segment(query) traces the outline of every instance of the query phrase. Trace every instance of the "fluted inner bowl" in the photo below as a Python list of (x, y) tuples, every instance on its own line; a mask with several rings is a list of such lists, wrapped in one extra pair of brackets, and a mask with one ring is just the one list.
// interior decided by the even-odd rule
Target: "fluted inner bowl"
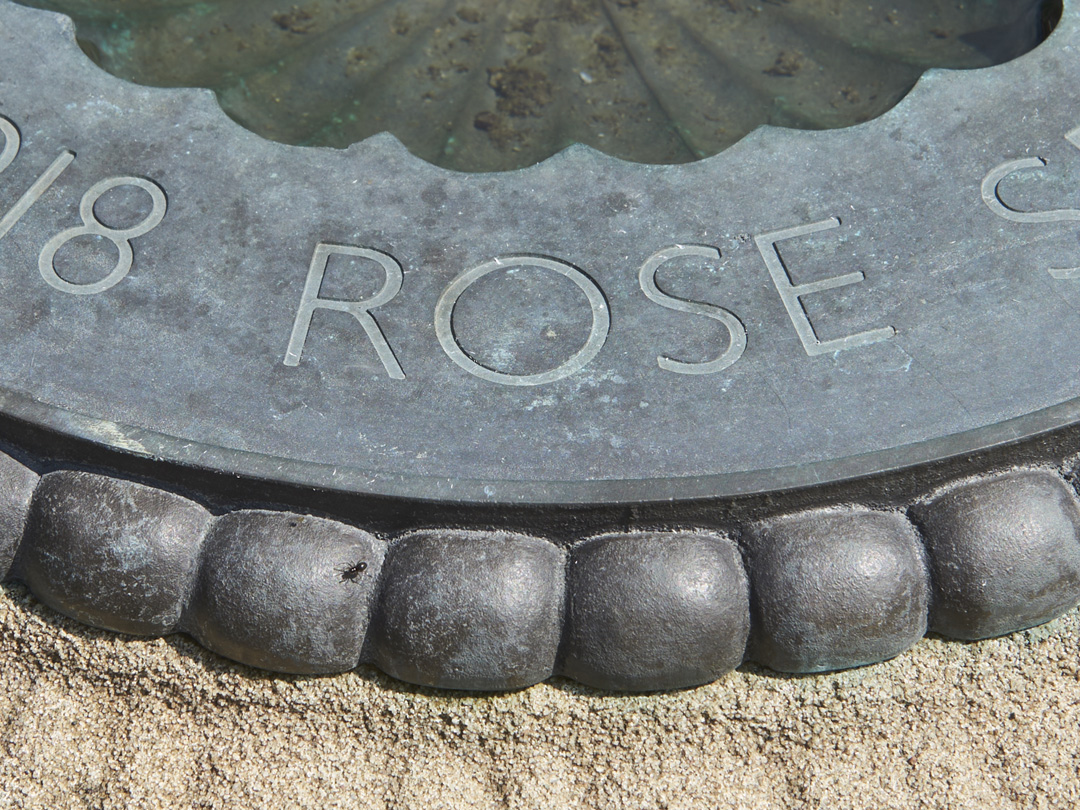
[(463, 171), (507, 170), (532, 165), (576, 141), (628, 160), (649, 163), (684, 163), (718, 153), (761, 124), (812, 129), (842, 127), (868, 120), (895, 106), (928, 67), (980, 68), (1010, 60), (1035, 47), (1050, 31), (1061, 13), (1061, 0), (892, 0), (888, 5), (860, 0), (378, 0), (316, 0), (292, 4), (286, 0), (27, 0), (27, 4), (63, 12), (75, 18), (80, 44), (95, 61), (119, 77), (151, 86), (203, 86), (215, 90), (225, 111), (244, 126), (268, 138), (295, 144), (341, 147), (388, 130), (417, 155), (436, 164)]

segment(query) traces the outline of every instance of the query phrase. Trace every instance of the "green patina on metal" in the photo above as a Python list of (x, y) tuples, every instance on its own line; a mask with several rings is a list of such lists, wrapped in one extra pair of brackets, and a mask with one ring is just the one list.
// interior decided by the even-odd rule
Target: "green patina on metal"
[(388, 130), (417, 155), (440, 166), (467, 171), (509, 170), (533, 164), (577, 141), (618, 157), (645, 163), (681, 163), (716, 154), (762, 124), (813, 129), (842, 127), (868, 120), (895, 106), (928, 67), (977, 68), (1004, 62), (1032, 48), (1047, 34), (1060, 12), (1060, 0), (901, 0), (887, 4), (834, 0), (354, 0), (291, 3), (281, 0), (226, 0), (214, 3), (167, 0), (36, 0), (27, 4), (67, 13), (76, 20), (82, 46), (103, 67), (122, 78), (156, 86), (197, 86), (215, 89), (226, 112), (259, 135), (289, 143), (341, 147)]

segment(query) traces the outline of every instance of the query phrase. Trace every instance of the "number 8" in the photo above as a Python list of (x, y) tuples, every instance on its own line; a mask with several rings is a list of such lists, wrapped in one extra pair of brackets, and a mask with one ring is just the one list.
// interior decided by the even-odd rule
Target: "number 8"
[[(104, 180), (91, 187), (84, 195), (80, 203), (80, 215), (84, 226), (66, 230), (52, 237), (45, 245), (39, 257), (39, 270), (42, 277), (49, 285), (63, 292), (80, 295), (96, 294), (109, 289), (124, 279), (132, 267), (133, 255), (130, 240), (146, 234), (160, 224), (166, 214), (167, 202), (164, 191), (156, 184), (144, 178), (132, 177), (119, 177)], [(106, 277), (96, 282), (81, 284), (70, 282), (60, 277), (54, 266), (55, 256), (59, 249), (72, 240), (82, 236), (101, 236), (112, 242), (119, 254), (115, 267)], [(97, 219), (94, 208), (102, 196), (110, 190), (125, 186), (139, 187), (149, 194), (152, 200), (152, 209), (143, 221), (133, 227), (125, 229), (110, 228)], [(4, 158), (0, 155), (0, 168)]]

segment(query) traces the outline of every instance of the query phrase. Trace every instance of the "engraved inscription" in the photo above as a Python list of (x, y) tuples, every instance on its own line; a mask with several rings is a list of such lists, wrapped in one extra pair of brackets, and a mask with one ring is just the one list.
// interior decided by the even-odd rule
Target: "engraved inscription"
[(7, 169), (14, 160), (18, 153), (21, 145), (21, 137), (19, 131), (10, 120), (0, 116), (0, 134), (4, 139), (4, 146), (2, 151), (0, 151), (0, 173)]
[[(95, 294), (110, 289), (126, 277), (133, 265), (132, 240), (149, 232), (160, 224), (167, 212), (167, 198), (161, 187), (147, 179), (135, 177), (117, 177), (100, 181), (88, 190), (79, 204), (82, 226), (65, 230), (48, 240), (39, 255), (39, 273), (46, 283), (62, 292), (79, 295)], [(61, 277), (55, 269), (55, 255), (63, 246), (80, 237), (104, 238), (113, 244), (118, 254), (116, 264), (105, 278), (91, 283), (73, 283)], [(143, 189), (151, 196), (152, 208), (141, 222), (129, 228), (113, 228), (99, 221), (94, 209), (101, 197), (111, 190), (125, 186)], [(17, 202), (0, 220), (0, 239), (4, 238), (76, 158), (75, 152), (64, 150), (24, 193)], [(0, 115), (0, 133), (3, 137), (3, 149), (0, 153), (0, 172), (6, 170), (18, 156), (21, 146), (21, 135), (13, 122)]]
[[(508, 386), (533, 386), (553, 382), (571, 375), (582, 369), (597, 355), (604, 345), (610, 330), (610, 313), (604, 294), (593, 280), (576, 267), (561, 261), (544, 257), (524, 255), (498, 258), (463, 272), (445, 289), (436, 306), (435, 313), (436, 335), (444, 351), (451, 360), (471, 374), (488, 381)], [(591, 309), (592, 323), (589, 335), (583, 347), (558, 367), (541, 373), (515, 375), (494, 370), (477, 363), (460, 346), (454, 334), (452, 323), (454, 308), (461, 295), (474, 283), (490, 273), (516, 267), (535, 267), (551, 270), (571, 280), (582, 290)]]
[[(78, 295), (97, 294), (112, 288), (126, 277), (134, 263), (131, 240), (144, 235), (158, 226), (166, 215), (167, 205), (165, 193), (156, 183), (140, 177), (116, 177), (98, 182), (85, 193), (80, 202), (80, 217), (84, 225), (58, 233), (46, 243), (39, 256), (39, 271), (45, 282), (63, 292)], [(118, 255), (115, 267), (103, 278), (93, 283), (75, 283), (65, 280), (57, 273), (54, 262), (56, 253), (70, 241), (84, 236), (101, 237), (111, 242), (117, 250)], [(139, 188), (147, 192), (152, 200), (152, 209), (141, 222), (129, 228), (111, 228), (97, 218), (94, 208), (100, 198), (109, 191), (124, 186)]]
[[(0, 240), (21, 220), (33, 205), (51, 186), (75, 158), (75, 154), (68, 150), (64, 150), (22, 196), (16, 204), (0, 220)], [(21, 137), (17, 128), (10, 120), (0, 116), (0, 132), (4, 137), (4, 148), (0, 155), (0, 174), (10, 165), (18, 155), (21, 145)]]
[(840, 227), (840, 220), (834, 217), (820, 222), (793, 227), (764, 234), (754, 237), (757, 247), (767, 266), (775, 286), (807, 354), (813, 356), (853, 349), (886, 340), (896, 335), (892, 327), (879, 328), (825, 341), (819, 339), (801, 301), (803, 296), (861, 282), (865, 278), (863, 272), (855, 272), (801, 284), (793, 283), (777, 246), (780, 242)]
[[(349, 313), (360, 323), (372, 344), (388, 375), (395, 380), (406, 379), (403, 370), (377, 322), (369, 311), (392, 300), (400, 291), (403, 281), (402, 266), (391, 255), (372, 249), (324, 243), (318, 243), (313, 255), (299, 308), (296, 315), (284, 362), (288, 366), (295, 366), (299, 364), (315, 310), (324, 309)], [(334, 254), (367, 259), (376, 262), (384, 271), (385, 279), (382, 287), (373, 297), (358, 301), (348, 301), (324, 298), (320, 295), (330, 259)]]
[[(1020, 171), (1045, 168), (1048, 162), (1039, 156), (1008, 161), (997, 166), (986, 175), (981, 184), (981, 195), (984, 202), (994, 214), (1008, 221), (1024, 224), (1040, 224), (1062, 222), (1080, 221), (1080, 210), (1072, 209), (1060, 209), (1045, 211), (1020, 211), (1008, 205), (1001, 196), (1000, 186), (1007, 177)], [(1080, 267), (1072, 268), (1051, 268), (1047, 271), (1052, 277), (1064, 280), (1080, 278)], [(1075, 147), (1080, 148), (1080, 128), (1076, 128), (1065, 135), (1065, 139)]]
[(731, 312), (718, 306), (678, 298), (662, 291), (657, 285), (656, 275), (662, 265), (674, 259), (686, 256), (719, 259), (721, 255), (716, 247), (676, 245), (659, 251), (647, 260), (639, 271), (639, 282), (642, 290), (650, 300), (668, 309), (680, 312), (708, 317), (718, 321), (728, 330), (729, 346), (719, 357), (706, 362), (688, 363), (661, 355), (656, 358), (661, 369), (681, 374), (698, 375), (717, 373), (729, 367), (739, 360), (745, 350), (747, 341), (746, 331), (741, 321)]

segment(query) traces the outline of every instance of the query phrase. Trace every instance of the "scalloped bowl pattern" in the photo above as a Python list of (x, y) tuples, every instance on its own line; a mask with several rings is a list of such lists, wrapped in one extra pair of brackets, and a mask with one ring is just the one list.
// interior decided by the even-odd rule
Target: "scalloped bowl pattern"
[(870, 120), (894, 106), (929, 67), (978, 68), (1007, 61), (1033, 48), (1049, 32), (1061, 11), (1056, 0), (989, 0), (968, 5), (945, 0), (900, 0), (887, 5), (841, 0), (391, 0), (283, 3), (278, 0), (223, 0), (211, 3), (168, 0), (36, 0), (26, 3), (73, 16), (82, 47), (102, 66), (119, 77), (147, 85), (205, 87), (215, 91), (225, 111), (253, 132), (285, 143), (342, 147), (387, 130), (424, 160), (459, 171), (501, 171), (532, 165), (573, 143), (584, 143), (621, 159), (654, 164), (683, 163), (716, 154), (762, 124), (809, 129), (837, 128)]

